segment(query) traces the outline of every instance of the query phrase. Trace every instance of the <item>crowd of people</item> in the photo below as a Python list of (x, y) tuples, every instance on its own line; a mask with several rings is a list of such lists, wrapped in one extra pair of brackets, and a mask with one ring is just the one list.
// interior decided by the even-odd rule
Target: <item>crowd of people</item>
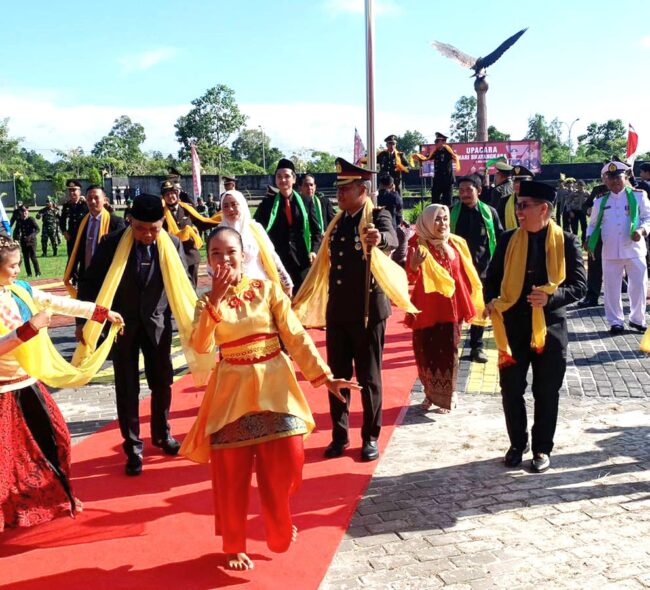
[[(139, 353), (151, 395), (151, 445), (164, 454), (211, 464), (216, 526), (231, 569), (253, 568), (246, 549), (246, 524), (251, 473), (256, 470), (269, 549), (284, 552), (296, 538), (288, 501), (300, 484), (304, 459), (303, 440), (314, 429), (314, 420), (293, 368), (294, 360), (307, 380), (328, 390), (332, 439), (322, 453), (327, 460), (343, 456), (350, 445), (349, 416), (352, 391), (359, 391), (363, 412), (359, 455), (362, 461), (377, 461), (382, 420), (382, 358), (388, 316), (398, 307), (412, 333), (413, 359), (426, 394), (420, 409), (448, 415), (460, 403), (457, 386), (462, 327), (469, 324), (470, 361), (486, 364), (485, 325), (492, 320), (509, 446), (503, 462), (515, 468), (532, 449), (531, 471), (541, 473), (550, 468), (568, 341), (566, 307), (589, 296), (578, 228), (590, 252), (589, 282), (599, 263), (604, 284), (605, 315), (615, 335), (625, 330), (621, 294), (624, 274), (631, 303), (630, 328), (645, 332), (645, 300), (647, 287), (646, 242), (650, 229), (648, 193), (632, 187), (629, 165), (610, 161), (602, 169), (603, 192), (593, 200), (583, 185), (555, 187), (535, 181), (530, 170), (498, 161), (494, 187), (478, 174), (455, 178), (459, 199), (452, 208), (451, 193), (439, 178), (432, 204), (424, 208), (412, 228), (404, 219), (399, 176), (408, 163), (388, 136), (386, 153), (380, 158), (379, 191), (375, 202), (369, 188), (376, 172), (336, 158), (338, 213), (317, 190), (314, 175), (298, 178), (292, 160), (279, 160), (274, 182), (253, 216), (233, 177), (216, 200), (195, 201), (182, 191), (177, 178), (163, 181), (159, 195), (138, 194), (122, 218), (111, 212), (103, 187), (91, 185), (82, 199), (78, 181), (67, 183), (69, 197), (59, 214), (51, 202), (39, 214), (55, 237), (47, 240), (57, 252), (56, 226), (61, 229), (69, 253), (64, 279), (70, 298), (54, 297), (18, 280), (21, 250), (27, 266), (32, 261), (36, 234), (23, 207), (14, 239), (0, 237), (0, 434), (10, 452), (0, 456), (0, 529), (33, 525), (81, 508), (70, 483), (70, 441), (64, 422), (46, 388), (87, 383), (111, 350), (115, 377), (116, 403), (127, 477), (143, 474), (145, 446), (139, 420)], [(195, 423), (182, 443), (173, 436), (169, 421), (173, 374), (171, 359), (173, 320), (193, 379), (206, 390)], [(46, 334), (51, 313), (75, 315), (77, 348), (70, 364), (59, 356)], [(435, 151), (421, 158), (435, 158), (453, 175), (454, 154), (441, 133)], [(535, 419), (529, 436), (524, 395), (531, 366)], [(306, 328), (325, 328), (327, 360), (322, 359)], [(207, 254), (208, 292), (197, 294), (201, 249)], [(103, 326), (106, 320), (114, 325), (108, 336)]]

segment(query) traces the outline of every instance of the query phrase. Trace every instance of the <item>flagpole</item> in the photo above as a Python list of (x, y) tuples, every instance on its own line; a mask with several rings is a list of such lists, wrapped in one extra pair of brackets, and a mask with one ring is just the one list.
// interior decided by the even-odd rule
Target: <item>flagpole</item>
[[(376, 170), (376, 154), (374, 128), (374, 25), (373, 0), (365, 0), (366, 38), (366, 79), (367, 101), (367, 144), (368, 166), (369, 170)], [(373, 174), (371, 182), (371, 192), (374, 196), (377, 188), (376, 176)]]

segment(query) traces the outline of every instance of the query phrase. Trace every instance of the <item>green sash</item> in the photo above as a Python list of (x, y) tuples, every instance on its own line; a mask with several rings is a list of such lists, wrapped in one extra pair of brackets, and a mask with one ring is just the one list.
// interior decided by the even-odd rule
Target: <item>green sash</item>
[[(599, 210), (596, 226), (593, 232), (589, 237), (587, 245), (590, 252), (594, 253), (598, 242), (601, 236), (601, 228), (605, 207), (612, 192), (608, 192), (602, 199)], [(632, 189), (626, 186), (625, 190), (627, 198), (630, 217), (630, 236), (631, 238), (637, 228), (638, 222), (638, 203)]]
[[(488, 245), (491, 258), (494, 253), (496, 245), (496, 236), (492, 214), (489, 207), (479, 199), (477, 203), (482, 218), (485, 225), (488, 236)], [(450, 220), (451, 233), (455, 233), (457, 223), (460, 213), (462, 204), (459, 202), (451, 209)]]
[(324, 227), (323, 210), (321, 200), (321, 198), (327, 198), (323, 195), (319, 196), (319, 194), (315, 193), (313, 200), (315, 212), (318, 224), (321, 234), (324, 233), (325, 225)]
[[(301, 196), (295, 191), (293, 191), (293, 196), (295, 199), (303, 218), (303, 235), (308, 255), (311, 250), (311, 236), (308, 216)], [(265, 230), (268, 233), (275, 222), (277, 217), (279, 207), (280, 199), (283, 198), (279, 192), (275, 196), (273, 206), (271, 211), (270, 218)]]

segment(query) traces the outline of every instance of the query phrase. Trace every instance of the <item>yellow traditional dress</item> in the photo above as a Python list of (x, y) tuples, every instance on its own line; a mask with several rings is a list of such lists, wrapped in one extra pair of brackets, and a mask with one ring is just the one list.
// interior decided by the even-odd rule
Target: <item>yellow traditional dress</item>
[[(322, 385), (331, 375), (329, 368), (320, 356), (312, 340), (292, 310), (290, 301), (277, 282), (250, 279), (244, 277), (238, 285), (230, 288), (216, 310), (206, 299), (199, 300), (199, 316), (192, 335), (191, 344), (196, 352), (206, 352), (219, 345), (221, 359), (211, 375), (197, 419), (182, 446), (181, 453), (193, 461), (209, 462), (211, 436), (249, 414), (271, 413), (294, 416), (304, 423), (301, 433), (307, 434), (313, 430), (314, 422), (306, 399), (298, 384), (291, 359), (281, 350), (279, 337), (307, 379), (315, 386)], [(277, 433), (269, 432), (263, 435), (264, 440), (299, 433), (292, 430)], [(260, 438), (251, 438), (230, 444), (251, 444), (261, 442)]]

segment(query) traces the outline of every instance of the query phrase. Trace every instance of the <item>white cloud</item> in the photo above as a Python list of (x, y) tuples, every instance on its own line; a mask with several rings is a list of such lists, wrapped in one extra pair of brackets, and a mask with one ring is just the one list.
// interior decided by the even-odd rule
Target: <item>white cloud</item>
[[(337, 16), (343, 14), (365, 14), (365, 4), (364, 0), (325, 0), (324, 5), (325, 10), (332, 16)], [(389, 15), (397, 16), (401, 12), (399, 6), (392, 0), (382, 0), (374, 2), (374, 12), (376, 16)]]
[(172, 58), (178, 54), (180, 50), (175, 47), (164, 47), (147, 51), (122, 57), (118, 60), (124, 73), (129, 73), (145, 71), (159, 64)]

